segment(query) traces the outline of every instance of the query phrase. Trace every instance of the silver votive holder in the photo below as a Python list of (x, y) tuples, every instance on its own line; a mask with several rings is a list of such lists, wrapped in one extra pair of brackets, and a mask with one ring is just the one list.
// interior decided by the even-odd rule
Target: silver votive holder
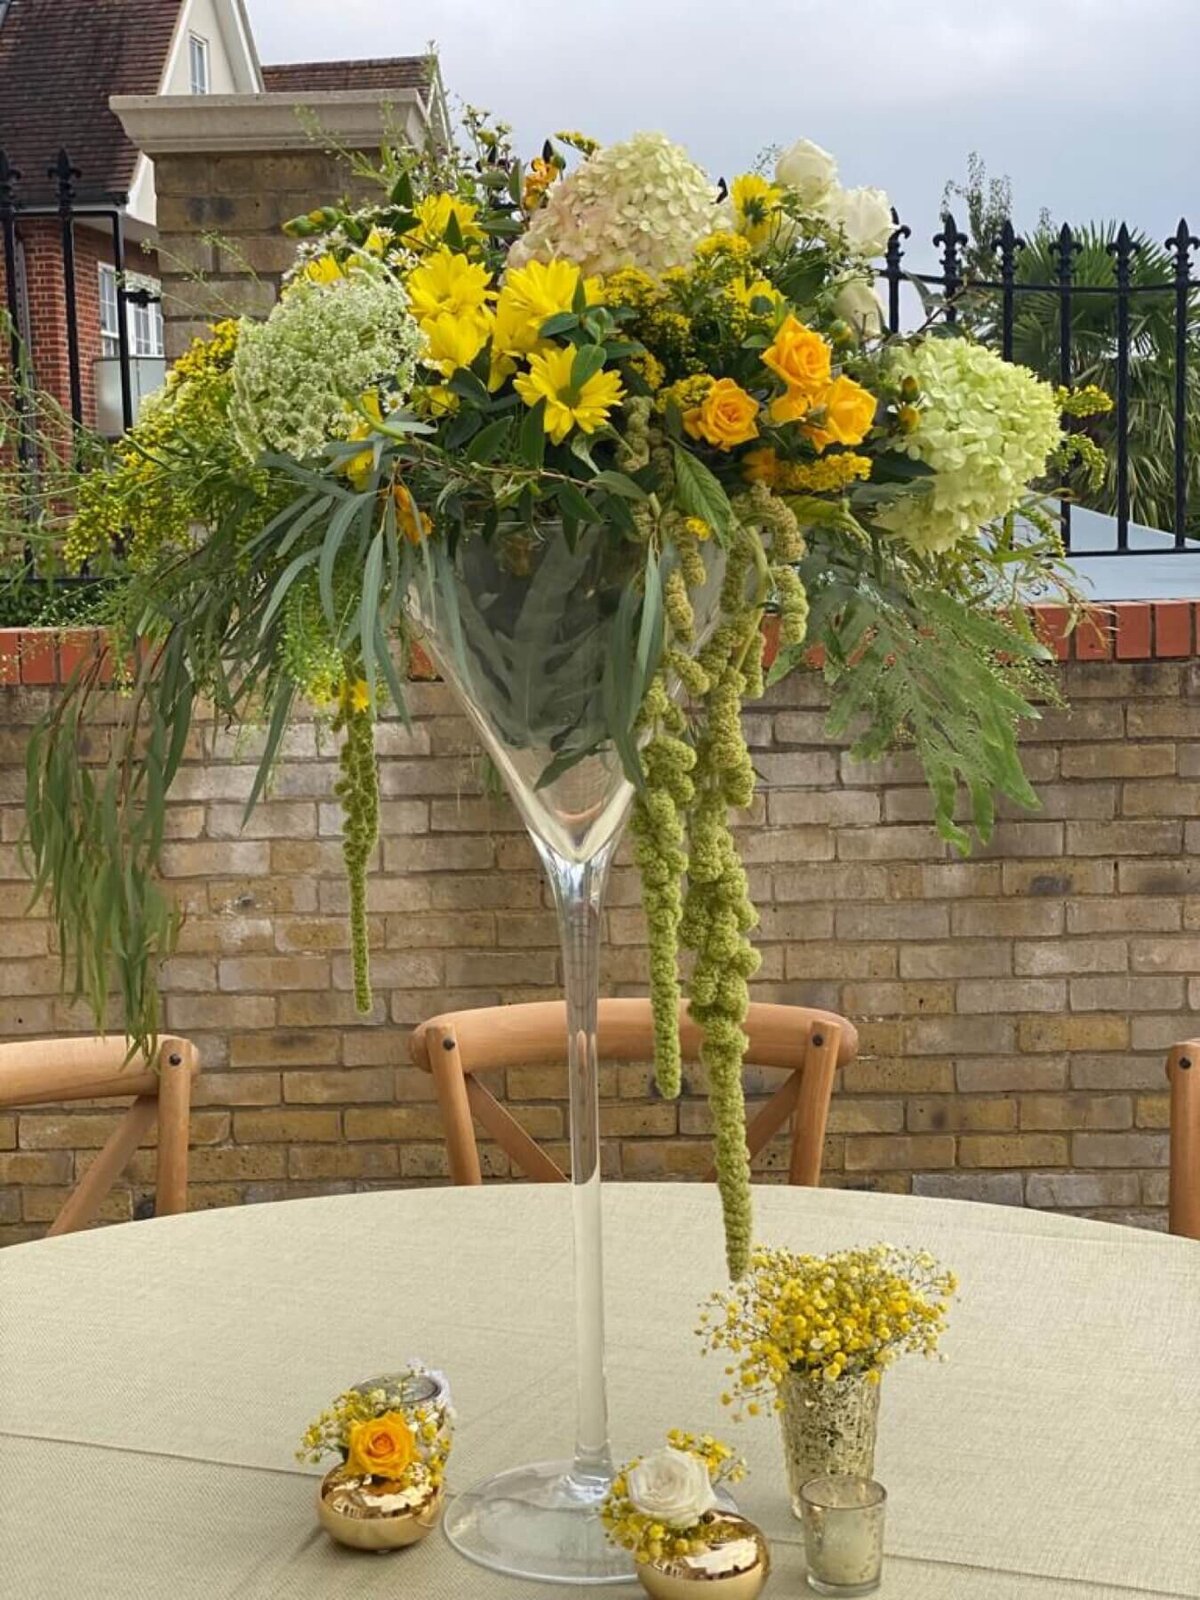
[(809, 1587), (819, 1595), (848, 1598), (873, 1593), (881, 1585), (886, 1498), (884, 1486), (868, 1478), (849, 1476), (825, 1476), (810, 1480), (799, 1490)]

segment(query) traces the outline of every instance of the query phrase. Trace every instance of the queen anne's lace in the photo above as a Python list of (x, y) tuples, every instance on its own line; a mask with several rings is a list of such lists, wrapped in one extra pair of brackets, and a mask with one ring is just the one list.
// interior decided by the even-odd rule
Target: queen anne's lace
[(1025, 368), (1006, 362), (989, 350), (960, 338), (930, 338), (918, 345), (899, 347), (891, 357), (888, 375), (898, 383), (911, 376), (919, 387), (922, 398), (918, 428), (893, 447), (933, 468), (934, 475), (921, 491), (899, 500), (878, 514), (879, 523), (924, 551), (944, 551), (1015, 508), (1025, 494), (1029, 483), (1044, 473), (1047, 458), (1061, 438), (1060, 409), (1052, 387)]
[(525, 235), (514, 244), (508, 260), (515, 265), (562, 256), (578, 262), (586, 275), (610, 273), (631, 265), (656, 274), (688, 261), (697, 242), (716, 226), (715, 191), (703, 171), (690, 160), (682, 148), (658, 133), (640, 133), (625, 142), (605, 147), (552, 188)]
[(409, 311), (404, 289), (389, 273), (356, 270), (323, 284), (297, 279), (263, 323), (243, 321), (233, 365), (233, 393), (229, 416), (237, 437), (252, 458), (273, 449), (303, 460), (320, 455), (330, 435), (344, 435), (351, 418), (347, 406), (384, 381), (399, 399), (411, 391), (415, 359), (423, 338)]

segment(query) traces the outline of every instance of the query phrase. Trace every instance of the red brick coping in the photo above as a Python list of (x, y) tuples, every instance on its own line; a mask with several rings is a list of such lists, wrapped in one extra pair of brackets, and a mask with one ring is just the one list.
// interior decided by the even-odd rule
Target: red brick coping
[[(1064, 607), (1047, 605), (1033, 607), (1040, 636), (1060, 660), (1094, 661), (1098, 660), (1139, 661), (1186, 658), (1200, 654), (1200, 601), (1120, 602), (1092, 608), (1076, 628), (1068, 633), (1069, 612)], [(50, 686), (67, 682), (80, 663), (101, 654), (107, 657), (107, 643), (103, 630), (91, 628), (45, 629), (0, 629), (0, 685)], [(409, 677), (424, 681), (437, 675), (420, 647), (413, 649)], [(768, 652), (774, 654), (774, 630), (767, 624)], [(111, 681), (113, 674), (106, 659), (101, 681)], [(813, 652), (812, 666), (819, 665), (819, 653)]]

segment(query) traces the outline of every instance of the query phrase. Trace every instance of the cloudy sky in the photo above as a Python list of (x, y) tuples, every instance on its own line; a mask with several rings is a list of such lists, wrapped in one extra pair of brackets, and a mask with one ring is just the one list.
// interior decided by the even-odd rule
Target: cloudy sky
[(270, 0), (248, 0), (264, 61), (419, 53), (429, 38), (437, 41), (450, 94), (490, 107), (512, 123), (531, 154), (547, 131), (576, 126), (607, 142), (642, 128), (667, 130), (713, 172), (732, 175), (768, 144), (806, 135), (836, 153), (845, 184), (880, 184), (919, 233), (932, 232), (945, 180), (964, 175), (968, 150), (978, 149), (991, 171), (1012, 176), (1017, 224), (1033, 225), (1044, 206), (1060, 221), (1122, 216), (1162, 238), (1184, 212), (1200, 227), (1200, 103), (1194, 84), (1200, 44), (1200, 0), (818, 0), (760, 0), (738, 7), (719, 0)]

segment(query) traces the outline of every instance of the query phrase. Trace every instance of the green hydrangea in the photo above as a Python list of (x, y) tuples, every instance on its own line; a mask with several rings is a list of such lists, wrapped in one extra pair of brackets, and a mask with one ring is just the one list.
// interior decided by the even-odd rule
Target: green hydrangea
[(1024, 367), (1013, 365), (987, 349), (961, 338), (930, 338), (915, 346), (899, 346), (889, 357), (888, 376), (897, 386), (910, 377), (921, 390), (919, 426), (894, 447), (933, 469), (934, 476), (918, 492), (901, 498), (877, 514), (878, 523), (923, 551), (944, 551), (1016, 508), (1030, 483), (1041, 475), (1061, 436), (1060, 412), (1053, 388)]
[(243, 322), (233, 365), (233, 395), (229, 414), (236, 436), (253, 457), (274, 449), (302, 460), (318, 456), (330, 437), (344, 436), (351, 415), (347, 408), (383, 382), (396, 397), (403, 398), (412, 390), (414, 362), (423, 341), (401, 285), (387, 270), (355, 269), (328, 282), (299, 279), (290, 286), (264, 323)]

